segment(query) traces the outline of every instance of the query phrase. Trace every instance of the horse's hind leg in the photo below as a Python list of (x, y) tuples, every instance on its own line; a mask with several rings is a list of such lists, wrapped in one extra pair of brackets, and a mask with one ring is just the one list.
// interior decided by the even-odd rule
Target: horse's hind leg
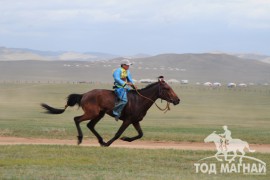
[(137, 130), (138, 134), (137, 136), (131, 137), (122, 137), (121, 140), (131, 142), (135, 140), (140, 139), (143, 135), (143, 131), (142, 133), (141, 127), (139, 122), (135, 122), (137, 123), (133, 123), (134, 128)]
[(234, 155), (233, 156), (229, 161), (230, 164), (231, 162), (236, 160), (235, 159), (237, 156), (237, 151), (236, 150), (234, 151), (233, 152)]
[(100, 144), (103, 145), (105, 144), (103, 140), (103, 139), (95, 129), (96, 128), (94, 128), (97, 123), (103, 118), (105, 114), (104, 112), (100, 112), (99, 116), (91, 120), (87, 125), (87, 126), (97, 138)]
[(90, 118), (84, 114), (85, 115), (74, 117), (74, 121), (78, 132), (78, 137), (77, 135), (78, 140), (77, 143), (78, 145), (82, 143), (83, 138), (83, 134), (81, 129), (80, 124), (82, 121), (89, 120)]
[(239, 163), (242, 164), (242, 160), (245, 155), (244, 149), (238, 151), (242, 152), (241, 153), (240, 160), (239, 158)]

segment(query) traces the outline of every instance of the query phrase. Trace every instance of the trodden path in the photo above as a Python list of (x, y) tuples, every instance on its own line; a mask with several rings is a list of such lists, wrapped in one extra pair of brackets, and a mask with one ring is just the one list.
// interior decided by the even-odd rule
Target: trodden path
[[(165, 149), (188, 150), (211, 150), (216, 151), (215, 147), (213, 143), (188, 142), (170, 142), (148, 141), (143, 141), (125, 142), (120, 140), (116, 140), (110, 147), (126, 148), (143, 149)], [(0, 136), (0, 145), (76, 145), (76, 140), (51, 139), (35, 138), (14, 137), (10, 137)], [(256, 152), (269, 153), (270, 153), (270, 144), (249, 144), (251, 149), (256, 150)], [(94, 140), (89, 140), (86, 136), (83, 142), (80, 146), (83, 146), (96, 147), (100, 146), (98, 142)]]

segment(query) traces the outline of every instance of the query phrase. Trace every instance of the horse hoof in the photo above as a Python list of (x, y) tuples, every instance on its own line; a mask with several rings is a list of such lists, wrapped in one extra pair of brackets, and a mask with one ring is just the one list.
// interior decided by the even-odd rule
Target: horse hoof
[(83, 137), (82, 136), (78, 136), (77, 139), (77, 145), (80, 145), (82, 142)]
[(106, 147), (106, 143), (102, 140), (103, 141), (99, 141), (100, 146), (102, 147)]
[(131, 138), (127, 137), (121, 137), (123, 138), (119, 138), (124, 141), (131, 142)]
[(106, 143), (102, 143), (101, 145), (100, 143), (101, 147), (106, 147), (110, 146)]
[(81, 140), (77, 140), (77, 145), (79, 145), (83, 142)]

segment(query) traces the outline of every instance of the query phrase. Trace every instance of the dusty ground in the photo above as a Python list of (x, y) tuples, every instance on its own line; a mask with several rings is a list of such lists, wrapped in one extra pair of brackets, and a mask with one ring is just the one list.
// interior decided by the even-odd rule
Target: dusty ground
[[(167, 142), (147, 141), (143, 141), (125, 142), (120, 140), (116, 140), (111, 146), (112, 147), (130, 148), (143, 149), (167, 149), (190, 150), (211, 150), (216, 151), (215, 147), (213, 143), (209, 143), (189, 142)], [(0, 137), (0, 145), (16, 145), (20, 144), (35, 145), (33, 144), (40, 145), (76, 145), (76, 140), (71, 140), (49, 139), (29, 138), (17, 137)], [(254, 150), (257, 152), (270, 153), (270, 144), (250, 144), (250, 148)], [(80, 146), (99, 146), (98, 142), (91, 139), (90, 141), (86, 136), (83, 142)]]

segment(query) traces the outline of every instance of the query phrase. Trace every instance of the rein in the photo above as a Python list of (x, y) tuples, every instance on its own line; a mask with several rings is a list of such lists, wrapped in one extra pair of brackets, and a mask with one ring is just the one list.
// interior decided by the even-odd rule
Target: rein
[(133, 86), (138, 95), (153, 102), (160, 111), (164, 111), (164, 113), (165, 113), (170, 110), (170, 104), (168, 101), (166, 107), (164, 108), (159, 107), (156, 102), (149, 98), (145, 96), (144, 96), (140, 93), (139, 93), (138, 89), (134, 86)]

